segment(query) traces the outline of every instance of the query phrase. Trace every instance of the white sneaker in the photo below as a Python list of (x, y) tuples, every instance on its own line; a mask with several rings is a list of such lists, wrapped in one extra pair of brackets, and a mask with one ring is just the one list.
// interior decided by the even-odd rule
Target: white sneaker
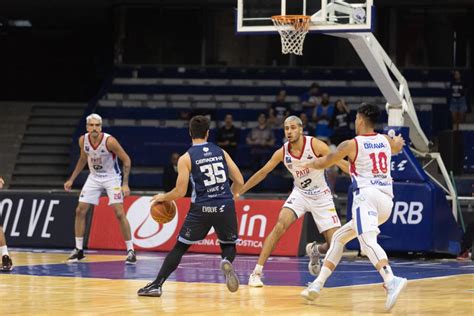
[(318, 276), (320, 272), (321, 268), (321, 263), (320, 254), (318, 250), (316, 242), (314, 242), (306, 245), (306, 253), (309, 258), (308, 269), (310, 274), (314, 276)]
[(400, 293), (406, 288), (407, 284), (407, 279), (405, 278), (397, 277), (395, 276), (393, 280), (386, 285), (385, 287), (387, 291), (387, 298), (385, 306), (386, 310), (386, 311), (390, 311), (391, 309), (395, 304), (398, 298)]
[(262, 281), (262, 274), (260, 273), (252, 272), (251, 276), (250, 274), (248, 285), (252, 287), (263, 287), (264, 285)]
[(322, 289), (322, 288), (320, 284), (316, 282), (311, 282), (313, 283), (308, 283), (308, 287), (301, 292), (300, 295), (304, 298), (309, 301), (313, 301), (318, 298)]

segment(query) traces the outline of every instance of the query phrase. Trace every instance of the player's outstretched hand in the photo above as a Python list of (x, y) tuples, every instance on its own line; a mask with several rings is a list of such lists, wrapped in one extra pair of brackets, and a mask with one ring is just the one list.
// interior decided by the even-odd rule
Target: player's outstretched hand
[(403, 147), (405, 145), (405, 141), (401, 134), (397, 135), (393, 137), (394, 142), (398, 145), (400, 145), (400, 147)]
[(64, 183), (64, 187), (65, 191), (69, 192), (69, 190), (70, 192), (73, 184), (73, 181), (72, 180), (68, 180)]
[(122, 185), (122, 190), (125, 197), (130, 195), (130, 189), (128, 185), (129, 184), (126, 184)]

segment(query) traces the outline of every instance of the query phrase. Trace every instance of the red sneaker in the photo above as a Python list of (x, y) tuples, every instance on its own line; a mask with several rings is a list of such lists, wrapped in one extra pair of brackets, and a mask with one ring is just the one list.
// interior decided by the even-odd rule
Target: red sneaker
[(463, 260), (468, 260), (470, 259), (469, 250), (467, 250), (459, 254), (457, 258), (455, 259), (460, 260), (465, 261)]

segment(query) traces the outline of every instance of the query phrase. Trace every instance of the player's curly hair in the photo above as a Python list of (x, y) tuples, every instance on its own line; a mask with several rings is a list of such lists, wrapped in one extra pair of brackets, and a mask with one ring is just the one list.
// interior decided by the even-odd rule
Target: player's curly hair
[(356, 112), (364, 116), (365, 119), (370, 123), (373, 128), (377, 122), (380, 115), (380, 111), (378, 107), (378, 106), (372, 104), (366, 103), (362, 103)]
[(189, 123), (189, 128), (190, 134), (193, 139), (204, 139), (210, 127), (210, 121), (207, 117), (200, 115), (199, 115), (192, 117)]

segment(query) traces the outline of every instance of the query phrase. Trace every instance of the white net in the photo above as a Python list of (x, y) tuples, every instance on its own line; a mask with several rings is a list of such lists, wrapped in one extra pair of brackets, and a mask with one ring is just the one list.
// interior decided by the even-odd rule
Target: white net
[(308, 32), (310, 23), (310, 17), (302, 15), (287, 15), (283, 16), (272, 16), (272, 20), (281, 37), (282, 51), (283, 54), (288, 54), (303, 55), (303, 45), (305, 37)]

